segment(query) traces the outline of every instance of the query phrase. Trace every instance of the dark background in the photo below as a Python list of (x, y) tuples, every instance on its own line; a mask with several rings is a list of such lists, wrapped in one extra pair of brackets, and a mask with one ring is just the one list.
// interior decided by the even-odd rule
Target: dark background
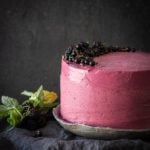
[(60, 64), (61, 56), (66, 48), (71, 44), (81, 40), (86, 41), (101, 40), (109, 45), (129, 46), (144, 50), (149, 50), (150, 24), (150, 9), (149, 0), (0, 0), (0, 95), (8, 95), (12, 97), (22, 98), (18, 94), (25, 89), (30, 90), (35, 90), (39, 85), (43, 84), (45, 88), (59, 92), (59, 84)]

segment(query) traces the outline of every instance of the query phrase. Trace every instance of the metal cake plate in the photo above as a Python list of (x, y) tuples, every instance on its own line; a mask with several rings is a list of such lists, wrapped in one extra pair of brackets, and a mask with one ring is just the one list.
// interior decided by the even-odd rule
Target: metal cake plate
[(138, 139), (136, 138), (145, 139), (149, 139), (150, 137), (150, 129), (119, 129), (107, 127), (96, 126), (96, 127), (91, 126), (83, 124), (75, 123), (68, 122), (63, 119), (60, 114), (60, 107), (59, 105), (55, 108), (53, 108), (53, 115), (54, 117), (63, 128), (77, 135), (89, 138), (104, 139), (116, 139), (123, 138)]

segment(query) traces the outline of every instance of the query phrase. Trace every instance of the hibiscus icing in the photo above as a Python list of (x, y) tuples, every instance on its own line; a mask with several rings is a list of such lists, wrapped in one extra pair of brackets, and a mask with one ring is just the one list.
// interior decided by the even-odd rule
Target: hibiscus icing
[(129, 129), (141, 129), (150, 128), (150, 53), (142, 52), (136, 52), (132, 53), (126, 52), (112, 52), (93, 58), (97, 65), (93, 66), (89, 66), (72, 63), (68, 62), (62, 58), (61, 66), (60, 87), (61, 92), (60, 111), (61, 116), (66, 120), (70, 122), (76, 123), (80, 123), (95, 126), (100, 126), (116, 128)]

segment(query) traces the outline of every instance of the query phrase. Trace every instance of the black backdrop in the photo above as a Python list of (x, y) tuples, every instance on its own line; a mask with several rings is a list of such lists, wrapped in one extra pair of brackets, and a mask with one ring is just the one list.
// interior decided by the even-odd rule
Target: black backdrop
[(54, 90), (59, 93), (59, 84), (60, 64), (61, 56), (65, 48), (72, 43), (82, 40), (86, 41), (101, 40), (109, 45), (129, 46), (149, 51), (150, 23), (150, 4), (149, 0), (0, 0), (0, 95), (8, 95), (14, 97), (20, 98), (19, 94), (23, 89), (34, 90), (41, 84), (43, 84), (45, 88)]

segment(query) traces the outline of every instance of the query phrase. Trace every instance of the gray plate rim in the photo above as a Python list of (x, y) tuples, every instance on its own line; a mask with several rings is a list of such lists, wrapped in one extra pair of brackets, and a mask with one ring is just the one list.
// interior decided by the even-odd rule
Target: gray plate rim
[(75, 123), (68, 122), (61, 117), (60, 114), (60, 105), (56, 106), (58, 107), (53, 108), (53, 115), (57, 122), (65, 129), (75, 134), (82, 136), (96, 138), (100, 137), (103, 138), (113, 138), (127, 137), (131, 138), (138, 137), (136, 138), (140, 137), (150, 135), (150, 129), (120, 129), (107, 127), (97, 126), (96, 127), (90, 126), (85, 124)]

